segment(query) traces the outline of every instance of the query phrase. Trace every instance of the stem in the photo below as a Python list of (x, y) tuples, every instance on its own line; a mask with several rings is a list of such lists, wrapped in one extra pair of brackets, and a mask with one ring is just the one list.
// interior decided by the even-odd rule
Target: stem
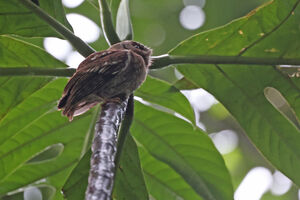
[(94, 133), (94, 129), (100, 112), (101, 110), (99, 104), (98, 104), (93, 112), (92, 117), (92, 119), (85, 138), (81, 153), (81, 157), (85, 155), (88, 150), (89, 152), (91, 145)]
[(121, 123), (126, 109), (127, 104), (127, 100), (125, 100), (120, 103), (112, 101), (109, 101), (103, 104), (102, 105), (102, 109), (98, 120), (95, 126), (95, 134), (92, 146), (91, 166), (89, 176), (85, 199), (88, 200), (107, 200), (111, 199), (114, 181), (115, 171), (115, 164), (114, 162), (116, 154), (117, 148), (117, 135), (120, 123)]
[(264, 58), (252, 57), (224, 56), (203, 55), (191, 56), (174, 56), (166, 54), (165, 55), (157, 56), (152, 57), (153, 63), (151, 67), (151, 69), (157, 69), (165, 67), (169, 65), (178, 64), (235, 64), (256, 65), (300, 65), (300, 59), (294, 59), (272, 58)]
[(122, 122), (119, 134), (117, 149), (116, 158), (115, 157), (115, 162), (116, 170), (119, 166), (120, 160), (123, 147), (125, 141), (130, 129), (130, 127), (132, 123), (134, 112), (134, 103), (133, 94), (131, 94), (128, 100), (128, 102), (124, 118)]
[(98, 0), (100, 9), (100, 15), (102, 30), (106, 39), (107, 43), (110, 45), (120, 42), (120, 40), (113, 26), (112, 18), (110, 10), (107, 4), (106, 0)]
[(78, 37), (74, 35), (71, 31), (58, 21), (54, 18), (45, 12), (38, 6), (31, 1), (29, 0), (19, 0), (20, 2), (38, 16), (51, 26), (54, 30), (60, 34), (71, 43), (76, 50), (82, 55), (86, 57), (95, 52), (95, 50), (82, 40)]
[[(169, 65), (176, 64), (234, 64), (257, 65), (293, 65), (294, 68), (299, 68), (300, 63), (300, 59), (293, 59), (271, 58), (263, 58), (247, 57), (225, 56), (175, 56), (164, 55), (152, 57), (153, 63), (150, 69), (157, 69), (165, 67)], [(76, 69), (66, 68), (53, 68), (31, 67), (3, 67), (5, 68), (0, 67), (0, 77), (3, 76), (49, 76), (68, 77), (72, 76)]]
[(1, 68), (0, 66), (0, 77), (3, 76), (53, 76), (64, 77), (68, 77), (72, 76), (75, 72), (76, 69), (68, 68), (52, 68), (32, 67), (21, 67), (5, 68)]

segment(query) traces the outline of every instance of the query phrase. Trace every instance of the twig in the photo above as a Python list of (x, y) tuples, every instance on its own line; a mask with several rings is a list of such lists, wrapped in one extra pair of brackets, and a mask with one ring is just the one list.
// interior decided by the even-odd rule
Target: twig
[(107, 42), (107, 43), (111, 45), (116, 43), (120, 42), (120, 40), (113, 26), (112, 18), (110, 10), (107, 4), (106, 0), (99, 0), (100, 14), (102, 29)]
[(76, 69), (68, 68), (55, 68), (29, 67), (14, 67), (4, 68), (0, 67), (0, 77), (3, 76), (51, 76), (64, 77), (68, 77), (72, 76), (75, 72)]
[(122, 122), (119, 134), (118, 142), (117, 147), (117, 151), (115, 161), (116, 168), (118, 168), (120, 161), (120, 159), (124, 143), (129, 132), (130, 127), (132, 123), (134, 112), (134, 101), (133, 94), (131, 94), (128, 100), (128, 102), (124, 118)]
[[(227, 64), (233, 65), (237, 64), (250, 65), (259, 65), (263, 66), (268, 65), (292, 65), (297, 68), (300, 68), (300, 59), (295, 59), (273, 58), (263, 58), (247, 57), (225, 56), (201, 56), (203, 55), (195, 56), (175, 56), (164, 55), (152, 57), (153, 63), (150, 69), (157, 69), (165, 67), (169, 65), (180, 64)], [(75, 69), (65, 68), (53, 68), (31, 67), (26, 67), (4, 68), (0, 66), (0, 77), (3, 76), (47, 76), (70, 77), (75, 71)]]
[(82, 148), (81, 157), (88, 151), (89, 151), (93, 140), (92, 140), (94, 136), (94, 131), (95, 127), (99, 114), (101, 110), (99, 105), (98, 104), (93, 112), (92, 117), (92, 118), (88, 131), (87, 131), (83, 146)]
[(82, 40), (78, 37), (74, 35), (71, 31), (58, 21), (44, 11), (38, 6), (31, 1), (29, 0), (19, 0), (21, 3), (42, 19), (48, 24), (57, 32), (63, 36), (64, 38), (68, 40), (79, 53), (85, 57), (86, 57), (95, 52), (95, 50)]
[(252, 57), (224, 56), (205, 55), (185, 56), (176, 56), (165, 54), (166, 55), (156, 56), (152, 57), (153, 63), (151, 67), (151, 69), (156, 69), (165, 67), (169, 65), (178, 64), (234, 64), (255, 65), (300, 65), (300, 59), (294, 59), (274, 58)]

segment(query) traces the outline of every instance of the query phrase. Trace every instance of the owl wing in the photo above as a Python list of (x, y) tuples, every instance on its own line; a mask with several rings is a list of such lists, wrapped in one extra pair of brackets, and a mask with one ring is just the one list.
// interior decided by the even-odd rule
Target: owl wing
[(101, 90), (105, 84), (109, 84), (110, 80), (111, 80), (125, 68), (129, 65), (131, 56), (129, 51), (125, 50), (120, 50), (114, 51), (108, 50), (94, 53), (87, 57), (79, 66), (75, 73), (68, 82), (65, 88), (61, 99), (58, 104), (58, 109), (63, 109), (63, 115), (67, 115), (71, 121), (74, 114), (76, 115), (81, 114), (85, 112), (98, 103), (102, 101), (101, 96), (96, 96), (96, 91), (101, 91)]

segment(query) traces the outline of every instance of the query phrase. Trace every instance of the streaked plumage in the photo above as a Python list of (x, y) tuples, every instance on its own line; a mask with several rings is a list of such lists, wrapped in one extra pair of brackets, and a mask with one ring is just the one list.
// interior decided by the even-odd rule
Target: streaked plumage
[(111, 100), (115, 100), (127, 98), (128, 96), (142, 84), (146, 77), (148, 68), (151, 64), (150, 57), (152, 50), (139, 43), (132, 41), (123, 41), (112, 46), (107, 50), (94, 53), (87, 57), (79, 66), (74, 74), (67, 83), (62, 96), (58, 104), (58, 108), (63, 110), (62, 114), (67, 116), (71, 122), (74, 116), (80, 115), (99, 103)]

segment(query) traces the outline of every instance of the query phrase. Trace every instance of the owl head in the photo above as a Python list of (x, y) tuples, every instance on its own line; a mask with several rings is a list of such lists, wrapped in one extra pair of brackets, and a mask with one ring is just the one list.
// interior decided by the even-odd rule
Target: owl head
[(150, 65), (150, 57), (152, 53), (152, 50), (149, 48), (140, 43), (134, 41), (126, 40), (128, 41), (123, 41), (119, 43), (113, 45), (108, 49), (112, 50), (123, 49), (127, 49), (132, 51), (143, 57), (144, 61), (147, 67), (148, 66)]

